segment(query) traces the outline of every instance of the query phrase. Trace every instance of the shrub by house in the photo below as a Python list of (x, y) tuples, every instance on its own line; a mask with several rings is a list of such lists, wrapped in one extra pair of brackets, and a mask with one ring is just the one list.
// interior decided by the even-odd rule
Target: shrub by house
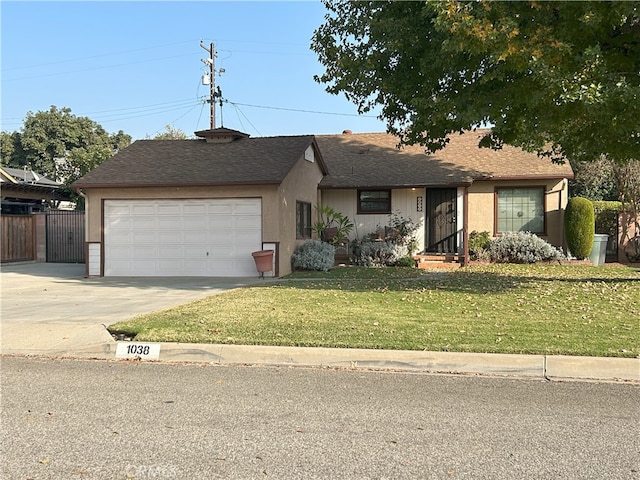
[(593, 203), (588, 199), (580, 197), (574, 197), (569, 199), (565, 214), (565, 229), (567, 245), (569, 252), (578, 259), (586, 259), (590, 254), (593, 244), (595, 232), (595, 216)]

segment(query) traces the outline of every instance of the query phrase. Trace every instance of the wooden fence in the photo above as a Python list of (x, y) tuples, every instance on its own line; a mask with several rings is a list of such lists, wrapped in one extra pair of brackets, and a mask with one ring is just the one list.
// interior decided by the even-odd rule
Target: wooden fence
[(0, 215), (1, 223), (0, 239), (1, 247), (1, 262), (32, 261), (42, 261), (58, 263), (85, 263), (84, 218), (84, 212), (68, 211), (52, 211), (44, 213), (38, 213), (27, 215)]
[(2, 233), (0, 233), (1, 243), (1, 254), (0, 258), (1, 262), (22, 261), (35, 260), (35, 242), (34, 219), (33, 215), (2, 215), (0, 217)]

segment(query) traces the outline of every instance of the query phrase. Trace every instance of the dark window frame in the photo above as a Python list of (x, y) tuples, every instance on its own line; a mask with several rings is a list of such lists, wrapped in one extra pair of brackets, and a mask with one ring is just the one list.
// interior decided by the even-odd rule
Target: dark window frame
[[(357, 189), (357, 214), (391, 214), (392, 194), (390, 189)], [(366, 192), (378, 193), (383, 192), (387, 193), (387, 199), (381, 198), (374, 200), (367, 201), (361, 198), (362, 194)], [(363, 205), (375, 203), (381, 203), (384, 201), (388, 204), (387, 208), (381, 209), (377, 209), (363, 208)]]
[[(495, 235), (498, 235), (506, 233), (521, 231), (528, 231), (537, 235), (543, 236), (547, 236), (547, 215), (546, 192), (546, 186), (542, 185), (538, 185), (520, 186), (516, 185), (514, 186), (503, 186), (495, 188), (494, 197), (494, 229)], [(542, 202), (542, 231), (534, 231), (529, 229), (513, 230), (499, 230), (499, 192), (507, 190), (538, 190), (541, 192)]]
[(310, 239), (312, 235), (312, 217), (311, 219), (312, 205), (310, 202), (296, 201), (296, 239)]

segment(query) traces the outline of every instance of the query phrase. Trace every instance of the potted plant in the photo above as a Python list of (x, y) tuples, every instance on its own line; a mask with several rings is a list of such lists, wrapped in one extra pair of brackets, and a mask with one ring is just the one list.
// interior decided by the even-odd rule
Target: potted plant
[(335, 245), (348, 238), (349, 235), (354, 226), (348, 217), (328, 206), (320, 207), (316, 206), (319, 220), (311, 228), (322, 240)]

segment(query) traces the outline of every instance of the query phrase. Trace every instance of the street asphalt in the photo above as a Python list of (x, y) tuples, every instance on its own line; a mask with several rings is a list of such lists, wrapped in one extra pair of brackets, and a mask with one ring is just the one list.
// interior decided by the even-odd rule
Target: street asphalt
[[(117, 345), (132, 342), (114, 340), (107, 328), (110, 324), (140, 314), (167, 308), (232, 289), (274, 280), (261, 278), (157, 277), (85, 277), (83, 264), (23, 263), (2, 265), (0, 276), (1, 329), (0, 353), (4, 355), (110, 359), (123, 358), (123, 348)], [(640, 382), (640, 359), (533, 355), (514, 355), (437, 352), (284, 347), (199, 344), (163, 343), (154, 345), (158, 355), (153, 361), (228, 364), (269, 365), (414, 371), (440, 373), (545, 378), (551, 380), (582, 380)]]

